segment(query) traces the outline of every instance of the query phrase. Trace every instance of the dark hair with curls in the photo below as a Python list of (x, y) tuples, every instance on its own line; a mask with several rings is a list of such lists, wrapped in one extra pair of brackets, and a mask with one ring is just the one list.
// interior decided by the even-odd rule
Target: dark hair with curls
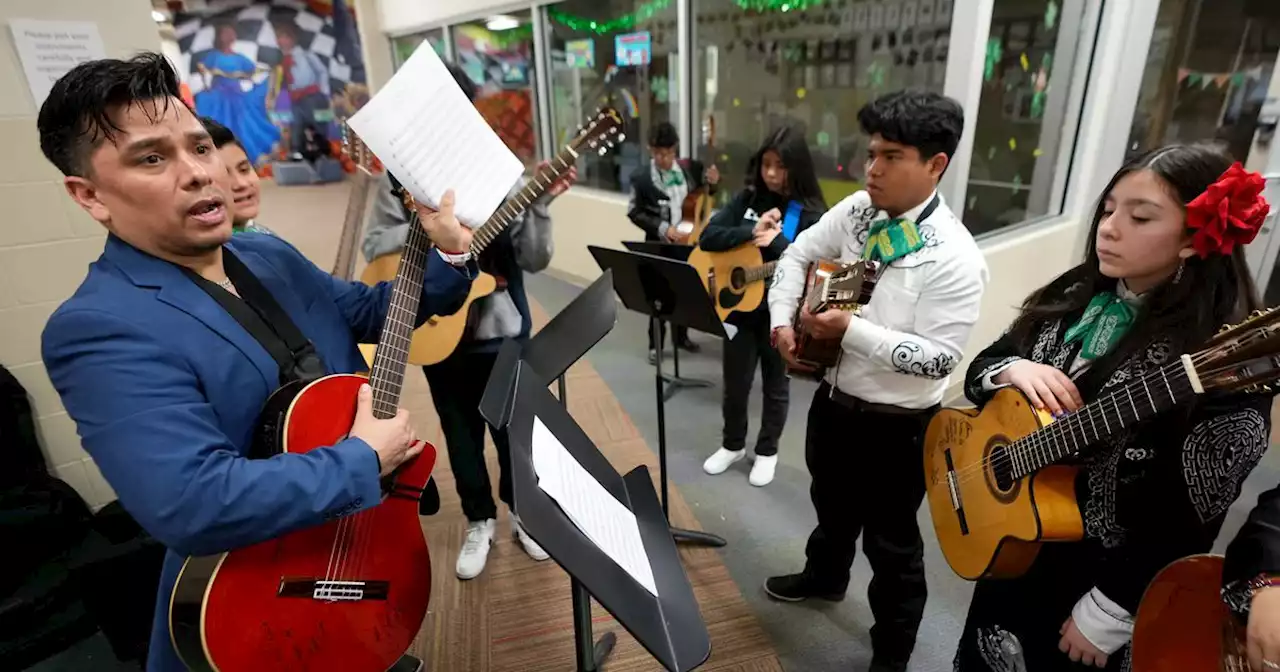
[(659, 122), (652, 130), (649, 146), (661, 149), (674, 148), (679, 144), (679, 137), (675, 126), (669, 122)]
[(761, 174), (762, 159), (769, 150), (778, 154), (787, 172), (789, 198), (803, 204), (806, 209), (817, 212), (826, 212), (827, 206), (815, 173), (814, 163), (806, 140), (802, 131), (795, 126), (783, 125), (772, 131), (747, 165), (747, 187), (760, 193), (769, 191)]
[(940, 153), (945, 154), (949, 162), (957, 148), (964, 128), (964, 112), (960, 104), (954, 100), (936, 93), (909, 90), (886, 94), (865, 105), (858, 113), (859, 124), (867, 135), (879, 134), (888, 141), (916, 148), (923, 162)]
[[(1207, 340), (1224, 324), (1237, 321), (1262, 305), (1246, 264), (1243, 246), (1236, 246), (1230, 256), (1213, 254), (1206, 258), (1195, 255), (1187, 259), (1176, 282), (1168, 280), (1153, 288), (1139, 310), (1133, 327), (1124, 337), (1116, 349), (1096, 364), (1109, 371), (1136, 350), (1148, 346), (1158, 335), (1170, 337), (1176, 352), (1183, 352)], [(1134, 172), (1148, 170), (1158, 177), (1175, 200), (1185, 205), (1207, 190), (1232, 165), (1232, 159), (1219, 148), (1209, 145), (1173, 145), (1150, 152), (1131, 161), (1119, 170), (1103, 191), (1094, 214), (1084, 261), (1029, 297), (1024, 304), (1022, 313), (1011, 328), (1012, 335), (1022, 346), (1029, 346), (1037, 323), (1064, 317), (1082, 310), (1098, 292), (1115, 290), (1118, 281), (1101, 273), (1096, 251), (1097, 230), (1105, 216), (1105, 200), (1121, 179)]]
[(182, 105), (177, 76), (166, 58), (156, 53), (144, 52), (128, 60), (102, 59), (81, 63), (57, 80), (41, 107), (37, 122), (42, 152), (64, 175), (85, 177), (89, 171), (89, 155), (103, 140), (114, 142), (116, 134), (122, 132), (111, 118), (113, 113), (137, 104), (152, 122), (167, 112), (170, 105)]

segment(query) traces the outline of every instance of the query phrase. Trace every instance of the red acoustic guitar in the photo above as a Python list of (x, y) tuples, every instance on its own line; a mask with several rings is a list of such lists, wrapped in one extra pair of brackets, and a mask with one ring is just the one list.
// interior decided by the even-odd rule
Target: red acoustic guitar
[[(327, 672), (380, 672), (391, 667), (406, 651), (422, 625), (430, 597), (431, 561), (419, 518), (419, 503), (436, 462), (436, 449), (428, 443), (420, 455), (383, 482), (384, 501), (372, 508), (248, 547), (214, 556), (188, 558), (179, 574), (169, 606), (171, 640), (182, 661), (192, 670), (225, 672), (292, 671)], [(388, 419), (396, 413), (405, 371), (407, 350), (419, 304), (430, 241), (414, 217), (410, 227), (370, 376), (340, 374), (282, 387), (266, 403), (252, 456), (262, 457), (279, 452), (304, 452), (343, 441), (353, 424), (359, 387), (367, 382), (372, 386), (374, 416)]]

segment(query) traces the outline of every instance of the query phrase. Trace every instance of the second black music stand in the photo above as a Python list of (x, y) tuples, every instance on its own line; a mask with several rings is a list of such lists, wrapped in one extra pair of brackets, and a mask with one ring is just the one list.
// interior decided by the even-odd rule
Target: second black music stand
[[(623, 241), (624, 246), (632, 252), (662, 257), (685, 263), (696, 246), (687, 244), (651, 241)], [(667, 384), (664, 396), (668, 400), (682, 389), (711, 387), (711, 383), (705, 380), (680, 377), (680, 366), (679, 349), (673, 328), (672, 333), (673, 352), (672, 350), (673, 372), (670, 376), (663, 374), (663, 378)], [(656, 353), (654, 362), (660, 373), (662, 369), (661, 362), (662, 341), (659, 337), (663, 331), (662, 325), (657, 325), (657, 336), (652, 333), (655, 318), (651, 317), (651, 335)]]
[[(655, 343), (663, 323), (683, 326), (722, 338), (726, 337), (725, 329), (695, 269), (686, 263), (660, 256), (588, 246), (598, 265), (606, 272), (612, 271), (615, 290), (626, 308), (650, 316)], [(655, 380), (659, 446), (659, 463), (663, 509), (669, 518), (665, 402), (670, 396), (664, 388), (666, 381), (661, 371), (662, 355), (659, 347)], [(727, 544), (723, 538), (705, 532), (671, 528), (676, 540), (719, 547)]]

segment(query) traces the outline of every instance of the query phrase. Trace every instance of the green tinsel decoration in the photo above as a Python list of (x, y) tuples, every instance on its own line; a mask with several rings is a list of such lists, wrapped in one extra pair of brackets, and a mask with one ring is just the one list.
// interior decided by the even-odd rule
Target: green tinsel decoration
[(671, 0), (651, 0), (638, 8), (635, 12), (621, 16), (608, 21), (597, 21), (566, 13), (552, 6), (547, 8), (547, 13), (550, 18), (576, 32), (588, 32), (601, 35), (631, 30), (639, 23), (647, 21), (659, 12), (665, 9), (671, 4)]
[(804, 11), (810, 8), (822, 5), (825, 0), (736, 0), (737, 5), (742, 9), (760, 12), (779, 11), (783, 12), (794, 11)]

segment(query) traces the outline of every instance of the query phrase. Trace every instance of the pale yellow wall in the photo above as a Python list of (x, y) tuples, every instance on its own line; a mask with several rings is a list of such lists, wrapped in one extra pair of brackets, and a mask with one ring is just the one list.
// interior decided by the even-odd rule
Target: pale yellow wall
[(386, 34), (381, 30), (379, 16), (379, 4), (377, 0), (355, 0), (354, 5), (356, 11), (358, 31), (360, 36), (368, 83), (371, 91), (376, 93), (390, 78), (394, 71), (389, 40)]
[[(1079, 235), (1080, 222), (1072, 220), (1033, 226), (981, 243), (990, 270), (990, 281), (984, 296), (981, 316), (972, 333), (961, 368), (967, 367), (968, 359), (999, 337), (1016, 315), (1019, 307), (1027, 295), (1076, 263), (1074, 244)], [(642, 232), (627, 220), (625, 197), (580, 188), (569, 191), (551, 205), (556, 248), (549, 271), (559, 277), (585, 285), (599, 276), (600, 271), (587, 249), (587, 244), (622, 249), (622, 240), (642, 240)], [(959, 376), (953, 378), (949, 398), (960, 396), (962, 385)]]
[(74, 424), (64, 411), (40, 360), (40, 335), (45, 323), (57, 305), (71, 294), (84, 277), (87, 265), (101, 253), (106, 231), (71, 202), (62, 189), (61, 174), (40, 154), (36, 124), (37, 112), (12, 41), (8, 20), (16, 18), (97, 22), (108, 57), (127, 57), (141, 50), (159, 51), (161, 42), (148, 0), (6, 0), (0, 3), (0, 147), (6, 148), (0, 166), (0, 210), (5, 214), (0, 230), (0, 362), (22, 382), (32, 398), (41, 441), (51, 470), (78, 490), (95, 509), (116, 498), (81, 446)]

